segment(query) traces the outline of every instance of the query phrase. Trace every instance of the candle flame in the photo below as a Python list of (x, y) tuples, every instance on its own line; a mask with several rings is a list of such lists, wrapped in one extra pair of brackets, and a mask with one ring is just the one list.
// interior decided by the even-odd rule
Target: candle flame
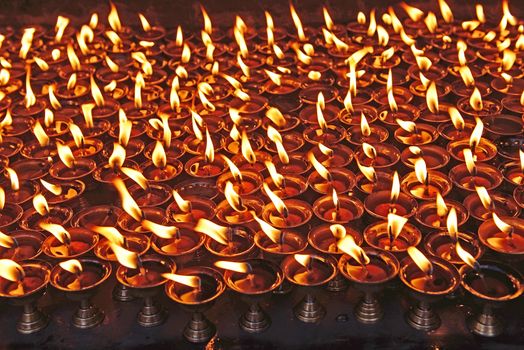
[(331, 232), (334, 237), (339, 240), (345, 238), (347, 233), (345, 227), (339, 224), (333, 224), (329, 226)]
[(244, 262), (221, 261), (220, 261), (218, 261), (214, 263), (215, 266), (223, 269), (241, 273), (248, 273), (252, 270), (250, 265), (248, 263)]
[(8, 249), (14, 246), (15, 242), (15, 241), (12, 237), (7, 235), (2, 232), (0, 232), (0, 246)]
[(189, 62), (191, 57), (191, 52), (188, 44), (186, 43), (184, 43), (182, 52), (181, 57), (181, 63), (185, 63), (184, 64)]
[[(5, 204), (6, 200), (5, 189), (4, 191), (3, 187), (0, 187), (0, 211), (4, 209)], [(1, 242), (0, 244), (1, 246)]]
[(205, 156), (205, 160), (210, 163), (213, 163), (214, 161), (215, 154), (214, 150), (214, 146), (208, 129), (206, 128), (206, 139)]
[(508, 235), (511, 235), (513, 232), (513, 227), (504, 221), (494, 212), (492, 214), (493, 220), (498, 229), (502, 231), (504, 233)]
[(458, 110), (458, 109), (452, 106), (448, 107), (448, 112), (451, 120), (454, 126), (457, 130), (463, 130), (465, 125), (465, 122), (462, 116)]
[(42, 194), (38, 194), (33, 197), (32, 203), (33, 201), (33, 206), (39, 215), (44, 216), (48, 214), (49, 212), (49, 207), (47, 201), (43, 195)]
[(440, 192), (437, 192), (436, 199), (436, 206), (437, 214), (439, 217), (443, 217), (447, 215), (448, 213), (448, 208), (446, 203)]
[(134, 104), (136, 108), (141, 109), (143, 105), (142, 100), (142, 96), (141, 91), (143, 90), (141, 89), (145, 87), (145, 81), (141, 72), (137, 72), (135, 80), (134, 95)]
[(92, 225), (94, 226), (89, 226), (89, 229), (94, 232), (100, 234), (113, 244), (120, 246), (123, 246), (125, 242), (125, 239), (123, 235), (119, 232), (117, 228), (109, 226), (96, 226)]
[(393, 82), (392, 73), (391, 69), (389, 69), (387, 81), (387, 93), (388, 103), (391, 111), (395, 112), (398, 111), (398, 107), (393, 93)]
[(253, 216), (260, 226), (262, 232), (268, 236), (273, 243), (277, 244), (281, 243), (282, 231), (276, 228), (275, 228), (265, 221), (259, 218), (253, 213), (252, 214)]
[(501, 68), (505, 71), (509, 71), (513, 66), (515, 63), (517, 58), (517, 54), (513, 51), (509, 49), (505, 49), (503, 52), (503, 56), (501, 64)]
[(423, 158), (419, 157), (421, 158), (416, 159), (414, 166), (417, 179), (421, 184), (426, 184), (428, 180), (428, 175), (427, 170), (426, 163)]
[(439, 5), (442, 16), (446, 23), (450, 23), (453, 22), (454, 18), (451, 9), (445, 0), (438, 0)]
[(469, 144), (472, 150), (474, 150), (479, 144), (481, 140), (483, 132), (484, 126), (482, 120), (479, 118), (476, 119), (476, 124), (470, 136)]
[(42, 229), (52, 234), (60, 243), (65, 244), (69, 244), (71, 241), (71, 236), (69, 232), (62, 226), (58, 224), (44, 222), (40, 222), (39, 225)]
[(338, 249), (352, 257), (357, 262), (362, 265), (366, 265), (370, 263), (370, 259), (362, 248), (357, 245), (352, 236), (348, 235), (338, 241), (337, 245)]
[(229, 181), (227, 181), (224, 190), (224, 195), (227, 201), (231, 207), (233, 209), (237, 212), (245, 212), (246, 209), (242, 203), (241, 199), (239, 195), (235, 190), (233, 184)]
[(433, 266), (431, 262), (426, 257), (422, 252), (415, 247), (414, 246), (410, 246), (407, 250), (408, 253), (411, 258), (420, 269), (422, 271), (428, 276), (431, 276), (433, 272)]
[(83, 271), (83, 267), (80, 261), (76, 259), (71, 259), (59, 263), (58, 265), (63, 269), (73, 274), (78, 274), (82, 272)]
[(282, 188), (285, 179), (284, 179), (283, 175), (279, 174), (276, 169), (275, 165), (270, 161), (265, 161), (264, 164), (265, 164), (268, 171), (273, 182), (277, 188)]
[(8, 69), (2, 68), (0, 71), (0, 86), (6, 86), (10, 79), (10, 74)]
[(32, 45), (33, 40), (35, 31), (36, 31), (35, 28), (26, 28), (21, 39), (21, 44), (19, 52), (19, 57), (23, 59), (26, 59), (28, 53)]
[(435, 82), (431, 82), (428, 87), (426, 93), (426, 101), (428, 109), (433, 113), (437, 113), (439, 112), (439, 108), (438, 95), (436, 86)]
[(474, 111), (479, 112), (483, 110), (483, 103), (481, 94), (477, 87), (475, 87), (469, 100), (470, 105)]
[(375, 159), (377, 156), (377, 152), (375, 148), (371, 145), (365, 142), (362, 143), (362, 148), (364, 153), (367, 157), (371, 159)]
[(236, 181), (242, 181), (242, 175), (239, 169), (229, 158), (224, 155), (222, 155), (222, 157), (228, 166), (233, 177)]
[(400, 192), (400, 183), (399, 176), (397, 171), (395, 171), (393, 175), (391, 191), (390, 197), (390, 201), (391, 203), (395, 203), (397, 200), (399, 196)]
[(30, 81), (31, 79), (31, 69), (29, 65), (27, 68), (25, 85), (25, 89), (24, 104), (26, 108), (30, 108), (31, 106), (35, 105), (36, 101), (36, 97), (33, 92)]
[(179, 209), (184, 213), (189, 213), (191, 209), (191, 205), (190, 201), (183, 199), (181, 195), (179, 194), (177, 190), (173, 190), (172, 193), (175, 201)]
[(307, 40), (303, 28), (302, 23), (293, 5), (290, 2), (289, 8), (290, 6), (290, 11), (292, 18), (294, 24), (297, 32), (297, 35), (300, 41), (303, 42)]
[(48, 135), (46, 133), (44, 129), (38, 120), (34, 124), (33, 128), (33, 132), (40, 146), (44, 147), (49, 145), (50, 139)]
[(36, 56), (33, 58), (35, 62), (42, 71), (46, 71), (49, 70), (49, 65), (42, 59)]
[(143, 14), (139, 13), (138, 15), (143, 29), (146, 33), (147, 32), (151, 30), (151, 26), (149, 22), (145, 16)]
[(203, 120), (201, 116), (197, 113), (195, 111), (191, 110), (192, 128), (193, 132), (195, 136), (198, 140), (203, 141), (203, 136), (202, 132), (200, 128), (203, 124)]
[(123, 173), (140, 186), (144, 190), (148, 189), (149, 186), (148, 181), (143, 174), (139, 171), (131, 168), (125, 167), (121, 167), (120, 170)]
[(320, 176), (327, 181), (331, 181), (332, 179), (331, 175), (327, 168), (321, 163), (318, 161), (312, 152), (308, 152), (308, 159), (315, 169)]
[(484, 208), (491, 211), (493, 208), (493, 204), (490, 196), (486, 188), (482, 186), (476, 186), (475, 189), (478, 196)]
[(365, 14), (361, 11), (359, 11), (357, 15), (357, 23), (361, 25), (364, 25), (366, 22), (366, 18)]
[(476, 4), (475, 7), (476, 15), (479, 22), (484, 23), (486, 22), (486, 20), (483, 6), (481, 5), (483, 4)]
[(257, 161), (256, 156), (251, 146), (249, 139), (245, 130), (242, 131), (241, 140), (241, 151), (244, 158), (245, 158), (248, 163), (253, 164)]
[(266, 194), (269, 198), (275, 207), (278, 213), (284, 218), (288, 216), (288, 209), (283, 200), (278, 197), (269, 187), (266, 183), (263, 183), (263, 188)]
[(149, 220), (142, 220), (141, 225), (146, 230), (150, 231), (157, 236), (164, 239), (169, 239), (176, 235), (178, 231), (178, 228), (174, 226), (167, 226), (156, 223)]
[(369, 36), (373, 36), (375, 34), (377, 25), (376, 21), (375, 10), (376, 9), (372, 9), (370, 12), (369, 17), (369, 25), (366, 33), (368, 37)]
[(277, 149), (277, 151), (280, 161), (284, 164), (288, 164), (289, 162), (289, 157), (283, 145), (282, 137), (278, 131), (270, 125), (269, 125), (267, 129), (267, 134), (269, 139), (274, 142)]
[(116, 32), (120, 32), (122, 28), (121, 22), (119, 16), (117, 9), (113, 2), (110, 1), (110, 11), (108, 15), (108, 21), (110, 25), (111, 28)]
[(75, 167), (75, 158), (69, 146), (63, 143), (57, 141), (56, 145), (58, 154), (60, 159), (65, 166), (71, 169)]
[(472, 149), (466, 148), (463, 151), (464, 158), (468, 172), (473, 175), (477, 174), (476, 173), (476, 170), (475, 159), (471, 150)]
[(264, 71), (272, 82), (276, 85), (279, 86), (281, 86), (282, 82), (281, 81), (281, 75), (277, 73), (269, 71), (270, 70), (264, 69)]
[(113, 184), (118, 192), (124, 211), (134, 219), (139, 222), (142, 220), (143, 215), (142, 211), (134, 199), (129, 192), (123, 180), (119, 178), (113, 179)]
[(372, 166), (365, 166), (361, 164), (357, 161), (357, 165), (360, 171), (368, 181), (375, 183), (377, 180), (376, 172)]
[(74, 140), (75, 145), (79, 148), (83, 147), (84, 143), (84, 136), (81, 129), (76, 124), (72, 123), (69, 125), (69, 129), (71, 133)]
[(13, 168), (7, 167), (5, 169), (9, 178), (10, 182), (11, 188), (13, 191), (17, 191), (20, 189), (19, 180), (18, 176), (16, 172)]
[(210, 237), (214, 240), (221, 244), (226, 245), (228, 244), (227, 233), (229, 228), (216, 224), (209, 220), (201, 218), (198, 221), (194, 229), (195, 231), (206, 235)]
[(126, 249), (119, 245), (112, 243), (111, 242), (110, 246), (114, 253), (119, 263), (124, 266), (131, 269), (137, 269), (139, 265), (139, 257), (137, 253), (131, 251)]
[(320, 151), (320, 152), (328, 157), (332, 157), (333, 155), (333, 150), (330, 148), (324, 145), (320, 142), (318, 143), (318, 147)]
[(155, 167), (160, 168), (162, 169), (166, 167), (167, 163), (167, 158), (164, 147), (160, 141), (156, 141), (156, 143), (152, 153), (152, 161), (155, 166)]
[(371, 135), (371, 129), (368, 122), (366, 117), (365, 117), (363, 112), (361, 112), (361, 118), (360, 125), (361, 131), (363, 136), (367, 137)]
[(456, 240), (457, 240), (458, 236), (458, 222), (456, 210), (454, 207), (451, 207), (448, 214), (446, 223), (448, 234)]
[(213, 30), (212, 27), (212, 23), (210, 18), (207, 12), (203, 6), (200, 6), (200, 9), (203, 17), (204, 23), (204, 31), (209, 34), (211, 34)]
[(199, 288), (201, 284), (201, 280), (200, 277), (196, 276), (192, 276), (176, 274), (172, 273), (163, 273), (162, 276), (164, 278), (193, 288)]
[(276, 125), (279, 127), (282, 127), (286, 125), (286, 120), (278, 108), (274, 107), (271, 107), (266, 111), (265, 116), (268, 118)]
[(404, 2), (403, 1), (400, 5), (404, 10), (410, 18), (412, 21), (417, 22), (423, 18), (424, 14), (420, 9), (409, 5)]
[(0, 259), (0, 277), (8, 280), (13, 282), (17, 282), (22, 281), (25, 277), (25, 272), (22, 266), (12, 260), (8, 259)]
[(466, 264), (472, 268), (477, 271), (480, 270), (480, 265), (474, 257), (468, 252), (462, 248), (459, 242), (460, 241), (457, 241), (455, 247), (457, 254), (461, 260), (465, 262)]
[(40, 179), (40, 183), (42, 184), (45, 189), (57, 196), (61, 194), (62, 192), (62, 187), (59, 185), (50, 183), (42, 179)]

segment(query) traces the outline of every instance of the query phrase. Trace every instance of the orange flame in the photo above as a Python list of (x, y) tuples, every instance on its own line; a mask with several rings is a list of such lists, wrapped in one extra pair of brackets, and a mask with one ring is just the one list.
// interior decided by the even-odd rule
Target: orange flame
[(177, 190), (173, 190), (172, 193), (175, 201), (178, 207), (181, 211), (185, 213), (189, 213), (191, 210), (191, 205), (190, 201), (183, 199)]
[(272, 191), (266, 183), (263, 183), (263, 187), (266, 194), (268, 196), (275, 207), (278, 213), (283, 217), (287, 217), (288, 215), (288, 209), (284, 202)]
[(235, 190), (233, 184), (229, 181), (227, 181), (224, 190), (224, 195), (231, 208), (238, 212), (245, 212), (246, 210), (239, 195)]
[(38, 194), (33, 197), (32, 203), (33, 201), (33, 206), (39, 215), (43, 216), (47, 215), (49, 212), (49, 207), (47, 201), (43, 195), (42, 194)]
[(415, 162), (414, 166), (417, 179), (421, 184), (426, 184), (428, 180), (428, 175), (427, 170), (426, 163), (423, 158), (418, 158)]
[(369, 264), (370, 260), (364, 250), (356, 244), (352, 236), (348, 235), (338, 241), (337, 245), (338, 249), (352, 257), (356, 261), (361, 265), (365, 265)]
[(75, 167), (75, 158), (69, 146), (60, 142), (56, 143), (58, 154), (60, 159), (63, 163), (66, 166), (71, 169)]
[(512, 234), (514, 229), (513, 226), (512, 226), (508, 224), (500, 218), (497, 214), (493, 212), (492, 214), (493, 220), (498, 229), (502, 231), (504, 233), (508, 235), (510, 235)]
[(218, 261), (214, 263), (215, 266), (223, 269), (237, 272), (242, 273), (248, 273), (251, 271), (251, 267), (248, 263), (242, 262), (222, 261)]
[(480, 265), (472, 255), (461, 247), (459, 241), (457, 241), (455, 247), (457, 254), (460, 258), (462, 260), (469, 266), (475, 270), (477, 271), (480, 270)]
[(285, 180), (283, 176), (277, 172), (275, 165), (270, 161), (265, 161), (264, 164), (265, 164), (268, 171), (272, 180), (276, 187), (281, 188), (284, 183)]
[(42, 222), (40, 222), (39, 225), (42, 229), (50, 233), (55, 237), (56, 237), (59, 242), (63, 244), (69, 244), (71, 241), (71, 236), (69, 232), (62, 226), (58, 224)]
[(200, 277), (196, 276), (192, 276), (176, 274), (172, 273), (163, 273), (162, 276), (166, 279), (194, 288), (200, 288), (201, 284), (201, 280)]
[(324, 165), (318, 161), (312, 152), (308, 152), (308, 158), (310, 162), (313, 166), (319, 175), (324, 179), (328, 181), (332, 180), (331, 174), (330, 173)]
[(110, 25), (111, 28), (116, 32), (120, 32), (122, 28), (121, 22), (118, 13), (117, 9), (113, 2), (110, 1), (110, 11), (108, 15), (108, 21)]
[(123, 209), (128, 214), (137, 221), (141, 221), (143, 216), (142, 210), (141, 210), (136, 202), (130, 194), (127, 188), (122, 179), (116, 178), (113, 182), (113, 184), (117, 190), (119, 194)]
[(224, 245), (228, 245), (227, 233), (229, 228), (213, 223), (212, 221), (201, 218), (197, 223), (194, 229), (195, 231), (206, 235), (210, 237), (219, 243)]
[(278, 229), (275, 228), (268, 223), (254, 215), (253, 214), (254, 219), (259, 223), (261, 229), (271, 240), (273, 242), (276, 244), (279, 244), (281, 240), (282, 235), (282, 231)]
[(431, 276), (433, 272), (433, 265), (420, 250), (413, 246), (409, 247), (408, 247), (407, 251), (409, 255), (415, 263), (427, 276)]
[(11, 168), (7, 167), (5, 169), (9, 178), (10, 182), (11, 188), (13, 191), (18, 191), (20, 188), (19, 183), (19, 179), (17, 174), (15, 170)]
[(178, 229), (174, 226), (167, 226), (152, 222), (152, 221), (148, 220), (144, 220), (141, 222), (141, 226), (145, 229), (150, 231), (157, 236), (164, 239), (169, 239), (176, 235), (178, 231)]
[[(8, 280), (14, 282), (19, 282), (25, 278), (25, 272), (22, 266), (12, 260), (8, 259), (0, 259), (0, 277)], [(19, 294), (23, 295), (23, 291)]]

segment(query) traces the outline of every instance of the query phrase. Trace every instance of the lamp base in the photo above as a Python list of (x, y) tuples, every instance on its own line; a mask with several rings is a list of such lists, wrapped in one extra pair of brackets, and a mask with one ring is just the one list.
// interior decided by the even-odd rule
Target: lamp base
[(366, 324), (373, 324), (379, 322), (383, 317), (383, 311), (381, 306), (379, 302), (373, 295), (369, 294), (365, 294), (364, 298), (358, 303), (355, 309), (355, 316), (357, 320), (361, 323)]
[(415, 329), (423, 331), (429, 331), (434, 330), (440, 327), (441, 321), (437, 313), (433, 311), (429, 303), (425, 302), (419, 302), (416, 306), (411, 308), (411, 309), (406, 315), (406, 320), (409, 325)]
[(215, 335), (216, 331), (215, 325), (206, 318), (203, 313), (199, 312), (194, 312), (191, 319), (184, 328), (183, 335), (186, 340), (192, 343), (206, 343)]
[(241, 329), (249, 333), (261, 333), (265, 331), (269, 328), (271, 324), (271, 320), (267, 314), (262, 310), (258, 303), (253, 303), (249, 308), (249, 310), (241, 316), (239, 322)]
[(139, 312), (137, 317), (137, 321), (141, 326), (146, 327), (153, 327), (161, 325), (167, 317), (167, 311), (163, 308), (155, 303), (154, 299), (151, 297), (144, 297), (144, 303), (141, 310)]
[(128, 302), (134, 300), (134, 296), (132, 294), (130, 289), (120, 283), (117, 283), (114, 288), (112, 294), (114, 300), (122, 302)]
[(43, 329), (47, 326), (49, 322), (49, 318), (43, 313), (34, 305), (32, 303), (24, 305), (24, 310), (21, 317), (17, 323), (17, 332), (24, 334), (30, 334), (35, 333)]
[(477, 335), (487, 337), (495, 337), (503, 333), (504, 328), (502, 323), (500, 319), (493, 314), (492, 310), (488, 307), (484, 307), (483, 311), (481, 313), (472, 316), (467, 319), (467, 325), (471, 332)]
[(95, 327), (103, 321), (105, 316), (102, 311), (87, 300), (82, 300), (80, 305), (73, 316), (72, 324), (76, 327), (82, 329), (87, 329)]
[(315, 323), (320, 321), (324, 317), (326, 313), (325, 309), (318, 301), (315, 297), (310, 294), (306, 294), (306, 295), (293, 309), (295, 317), (301, 321), (307, 323)]

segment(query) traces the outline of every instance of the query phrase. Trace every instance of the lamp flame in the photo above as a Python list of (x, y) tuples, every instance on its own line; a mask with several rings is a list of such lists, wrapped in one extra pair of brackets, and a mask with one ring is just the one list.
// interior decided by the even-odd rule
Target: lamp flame
[(48, 214), (49, 212), (49, 207), (47, 201), (43, 195), (42, 194), (38, 194), (33, 197), (32, 203), (33, 201), (33, 206), (39, 215), (44, 216)]
[(420, 250), (413, 246), (409, 247), (408, 247), (407, 251), (409, 255), (411, 258), (420, 269), (422, 271), (428, 276), (431, 276), (433, 272), (433, 265)]
[(195, 231), (206, 235), (210, 237), (219, 243), (224, 245), (228, 245), (227, 233), (229, 228), (216, 224), (209, 220), (201, 218), (197, 223), (194, 229)]

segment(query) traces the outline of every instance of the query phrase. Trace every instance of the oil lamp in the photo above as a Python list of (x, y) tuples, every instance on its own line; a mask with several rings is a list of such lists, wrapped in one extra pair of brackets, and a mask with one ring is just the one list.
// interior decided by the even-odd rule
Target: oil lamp
[(415, 215), (417, 222), (426, 227), (438, 229), (445, 227), (447, 220), (447, 216), (451, 208), (454, 208), (457, 216), (457, 226), (461, 226), (467, 222), (471, 211), (469, 210), (459, 202), (448, 199), (444, 200), (441, 194), (437, 193), (434, 201), (428, 201), (420, 204)]
[(326, 167), (331, 168), (343, 168), (349, 164), (353, 159), (353, 151), (349, 147), (342, 144), (333, 145), (329, 147), (326, 146), (321, 143), (318, 143), (317, 146), (310, 150), (313, 155), (320, 163)]
[(73, 214), (72, 210), (68, 207), (56, 206), (49, 206), (46, 200), (42, 194), (37, 194), (33, 199), (33, 207), (28, 210), (24, 211), (19, 223), (20, 228), (25, 230), (40, 231), (40, 223), (53, 223), (66, 225), (70, 220)]
[(166, 215), (172, 220), (176, 222), (192, 223), (196, 223), (199, 219), (204, 218), (210, 220), (215, 216), (216, 206), (212, 200), (197, 196), (186, 196), (182, 197), (176, 189), (172, 192), (174, 200), (166, 209)]
[(0, 279), (0, 295), (16, 305), (22, 305), (24, 309), (21, 317), (17, 323), (17, 331), (23, 334), (31, 334), (39, 331), (45, 328), (49, 322), (48, 317), (41, 312), (36, 306), (36, 302), (45, 292), (50, 279), (51, 266), (46, 262), (35, 260), (29, 260), (21, 263), (21, 265), (9, 259), (0, 259), (1, 272)]
[(447, 149), (451, 156), (457, 160), (462, 161), (464, 160), (464, 155), (463, 153), (465, 149), (470, 148), (477, 161), (488, 161), (494, 158), (497, 153), (497, 147), (490, 141), (482, 137), (484, 126), (482, 120), (476, 118), (476, 124), (469, 139), (464, 139), (451, 142), (448, 143)]
[(96, 162), (90, 158), (81, 158), (74, 155), (72, 150), (68, 145), (57, 142), (56, 144), (57, 152), (59, 156), (60, 162), (55, 162), (49, 170), (49, 174), (55, 179), (63, 181), (78, 180), (89, 176), (96, 168)]
[(44, 241), (42, 245), (42, 250), (48, 257), (61, 259), (65, 258), (70, 259), (79, 257), (88, 254), (98, 242), (98, 235), (87, 229), (78, 227), (66, 228), (58, 224), (54, 224), (42, 222), (40, 224), (40, 228), (45, 231), (51, 233)]
[(475, 163), (474, 158), (470, 149), (466, 148), (463, 152), (466, 164), (460, 164), (452, 168), (449, 172), (449, 177), (454, 185), (465, 191), (473, 191), (477, 187), (485, 187), (488, 191), (496, 188), (502, 183), (503, 179), (502, 175), (498, 169), (485, 163)]
[(265, 205), (262, 214), (262, 218), (267, 222), (278, 228), (296, 228), (307, 224), (310, 220), (312, 216), (312, 210), (310, 205), (304, 201), (296, 199), (287, 199), (283, 200), (276, 195), (265, 182), (263, 185), (264, 191), (271, 201), (271, 202)]
[(450, 208), (447, 218), (447, 231), (434, 232), (426, 236), (423, 244), (426, 251), (430, 255), (439, 257), (456, 265), (463, 263), (462, 259), (456, 254), (456, 246), (459, 245), (471, 255), (477, 259), (482, 255), (484, 250), (476, 236), (458, 231), (457, 222), (457, 214), (455, 208)]
[(446, 150), (441, 147), (434, 145), (422, 145), (420, 146), (411, 146), (404, 149), (401, 153), (401, 160), (403, 164), (410, 168), (415, 168), (415, 165), (418, 159), (423, 159), (425, 163), (427, 168), (431, 170), (437, 170), (446, 167), (450, 159), (450, 157)]
[(174, 234), (165, 234), (168, 232), (158, 232), (152, 237), (151, 244), (152, 247), (158, 254), (172, 257), (178, 265), (189, 262), (192, 259), (197, 259), (199, 253), (198, 251), (204, 243), (205, 239), (205, 235), (203, 235), (194, 230), (192, 223), (178, 223), (175, 227)]
[(345, 278), (354, 283), (356, 287), (364, 292), (364, 297), (358, 304), (355, 309), (355, 316), (358, 321), (365, 324), (373, 324), (381, 320), (383, 316), (382, 308), (375, 294), (380, 292), (388, 282), (397, 276), (399, 269), (399, 265), (398, 261), (391, 253), (382, 251), (372, 248), (364, 248), (359, 247), (351, 236), (346, 236), (339, 241), (337, 245), (339, 250), (345, 253), (339, 260), (338, 265), (339, 270)]
[(321, 197), (313, 203), (313, 212), (320, 220), (331, 223), (347, 223), (351, 221), (358, 220), (364, 212), (363, 204), (357, 199), (347, 195), (339, 196), (334, 188), (332, 194)]
[(331, 168), (327, 169), (323, 164), (318, 161), (312, 152), (308, 152), (308, 159), (316, 170), (310, 174), (307, 181), (310, 187), (317, 192), (323, 194), (331, 193), (334, 189), (337, 193), (346, 193), (352, 190), (355, 184), (355, 177), (353, 173), (345, 168)]
[(397, 172), (394, 172), (390, 191), (382, 190), (378, 191), (374, 191), (367, 196), (364, 201), (364, 207), (368, 213), (375, 217), (385, 219), (390, 212), (407, 218), (414, 215), (418, 206), (417, 202), (410, 194), (402, 193), (400, 191), (400, 183)]
[(472, 217), (481, 222), (491, 218), (492, 213), (495, 213), (499, 216), (511, 216), (518, 217), (520, 213), (520, 209), (518, 205), (510, 194), (508, 194), (496, 191), (488, 191), (484, 186), (479, 186), (475, 188), (476, 193), (472, 193), (465, 198), (463, 202)]
[(358, 163), (367, 167), (371, 166), (377, 169), (382, 169), (391, 167), (398, 163), (400, 159), (400, 153), (398, 149), (394, 146), (390, 144), (385, 143), (377, 144), (372, 145), (367, 143), (362, 143), (362, 147), (361, 147), (356, 151), (355, 156)]
[(264, 298), (264, 296), (278, 288), (285, 278), (280, 267), (273, 262), (261, 259), (250, 259), (243, 262), (219, 261), (215, 262), (215, 266), (225, 269), (224, 276), (224, 280), (230, 289), (245, 296), (250, 303), (249, 309), (241, 317), (239, 321), (240, 327), (245, 331), (249, 333), (261, 333), (268, 329), (271, 323), (271, 319), (262, 309), (258, 303)]
[(414, 172), (410, 172), (402, 179), (401, 188), (404, 192), (418, 199), (425, 200), (430, 200), (436, 198), (437, 193), (439, 193), (443, 196), (445, 196), (452, 190), (452, 185), (447, 176), (441, 172), (433, 170), (427, 171), (426, 161), (422, 158), (418, 158), (414, 164)]
[(181, 173), (183, 166), (179, 160), (175, 159), (169, 159), (169, 163), (168, 161), (165, 150), (163, 145), (160, 141), (156, 141), (155, 147), (152, 153), (152, 161), (142, 164), (141, 168), (144, 175), (149, 181), (156, 182), (164, 182), (171, 181)]
[(253, 238), (252, 230), (247, 227), (239, 226), (233, 226), (227, 227), (216, 224), (206, 219), (200, 219), (195, 226), (194, 230), (204, 235), (208, 236), (204, 244), (207, 250), (212, 254), (223, 260), (238, 260), (256, 255), (257, 251)]
[[(360, 125), (351, 125), (347, 131), (347, 138), (349, 142), (356, 145), (360, 145), (364, 143), (374, 144), (378, 144), (383, 142), (387, 140), (389, 136), (389, 132), (384, 128), (378, 125), (374, 124), (369, 125), (368, 121), (363, 112), (362, 111), (360, 118)], [(343, 118), (341, 122), (345, 122)]]
[(421, 233), (418, 228), (407, 222), (408, 219), (390, 212), (387, 216), (387, 221), (380, 221), (370, 225), (364, 229), (364, 239), (369, 246), (381, 250), (390, 251), (396, 253), (402, 253), (406, 251), (409, 246), (415, 246), (419, 244), (421, 240)]
[(314, 254), (295, 254), (293, 255), (288, 255), (283, 261), (281, 265), (285, 276), (288, 281), (299, 286), (305, 287), (308, 291), (305, 297), (293, 309), (294, 314), (297, 319), (306, 323), (316, 323), (325, 317), (326, 311), (324, 307), (318, 301), (311, 291), (312, 287), (320, 286), (325, 284), (335, 277), (337, 271), (335, 258), (329, 257), (325, 257)]
[(265, 221), (255, 216), (254, 217), (260, 226), (260, 230), (257, 231), (254, 237), (255, 244), (260, 248), (265, 258), (269, 258), (279, 263), (284, 256), (301, 252), (307, 247), (307, 241), (298, 232), (291, 230), (283, 230), (275, 228)]
[(225, 290), (226, 284), (224, 283), (222, 275), (212, 268), (200, 266), (182, 268), (176, 273), (167, 273), (162, 276), (168, 280), (165, 287), (166, 295), (192, 312), (192, 318), (184, 328), (183, 334), (185, 339), (192, 343), (206, 343), (216, 334), (216, 326), (205, 317), (203, 312), (210, 307), (215, 301)]
[(232, 183), (228, 181), (225, 186), (224, 193), (226, 199), (218, 204), (216, 210), (216, 216), (222, 223), (230, 225), (241, 225), (248, 224), (253, 221), (253, 217), (251, 211), (255, 212), (256, 214), (260, 214), (264, 205), (264, 203), (258, 197), (252, 196), (246, 196), (242, 197), (236, 192)]
[(233, 190), (241, 196), (248, 196), (257, 192), (262, 185), (263, 179), (258, 173), (249, 171), (240, 171), (236, 165), (230, 159), (225, 156), (222, 156), (230, 171), (220, 175), (217, 179), (217, 189), (223, 194), (228, 183), (232, 185)]
[(123, 285), (130, 289), (133, 295), (143, 298), (143, 306), (137, 316), (138, 324), (144, 327), (152, 327), (157, 326), (163, 323), (167, 316), (167, 311), (155, 303), (154, 297), (167, 280), (162, 276), (167, 273), (173, 273), (176, 269), (176, 265), (167, 258), (155, 255), (145, 255), (139, 256), (135, 253), (127, 250), (113, 243), (112, 248), (115, 253), (120, 264), (116, 272), (116, 279)]
[(429, 144), (434, 142), (438, 137), (437, 129), (431, 125), (421, 123), (417, 124), (413, 122), (398, 119), (395, 121), (399, 124), (400, 128), (396, 129), (394, 133), (394, 137), (399, 143), (410, 146), (416, 146)]
[(28, 231), (18, 230), (7, 235), (0, 231), (0, 259), (9, 259), (17, 262), (35, 259), (42, 253), (41, 245), (45, 237), (41, 233)]
[(460, 268), (461, 282), (463, 288), (478, 300), (483, 303), (482, 312), (468, 318), (467, 323), (470, 330), (475, 334), (487, 337), (494, 337), (500, 335), (504, 330), (502, 322), (495, 314), (493, 309), (502, 305), (521, 296), (524, 290), (522, 283), (522, 274), (517, 270), (511, 267), (496, 261), (484, 261), (478, 262), (470, 255), (458, 246), (457, 251), (466, 263)]
[(307, 188), (308, 188), (306, 180), (302, 176), (298, 175), (286, 174), (285, 177), (277, 171), (275, 165), (270, 161), (266, 161), (265, 165), (270, 175), (269, 177), (264, 180), (264, 181), (270, 189), (272, 191), (281, 199), (286, 199), (296, 197), (306, 192)]
[(357, 161), (357, 165), (360, 171), (360, 172), (356, 177), (356, 186), (361, 193), (365, 195), (375, 192), (387, 190), (387, 188), (391, 188), (393, 178), (390, 173), (380, 171), (376, 172), (372, 166), (369, 167), (362, 165)]
[(520, 256), (524, 251), (524, 223), (522, 219), (514, 217), (499, 217), (496, 213), (492, 213), (492, 218), (484, 221), (479, 227), (478, 232), (479, 238), (484, 245), (490, 249), (506, 257), (511, 255)]
[(104, 318), (104, 313), (94, 305), (90, 300), (97, 288), (109, 278), (112, 269), (110, 263), (90, 258), (82, 258), (78, 260), (72, 259), (61, 262), (52, 269), (50, 277), (50, 282), (52, 286), (62, 292), (66, 293), (67, 297), (80, 303), (78, 308), (73, 316), (73, 325), (78, 328), (85, 329), (91, 328), (96, 326), (102, 322)]
[[(226, 165), (222, 157), (215, 157), (215, 149), (208, 129), (206, 127), (206, 134), (205, 151), (203, 156), (196, 156), (188, 160), (185, 164), (184, 169), (191, 176), (199, 178), (215, 178), (226, 171)], [(199, 128), (196, 126), (195, 130)]]
[(399, 275), (402, 282), (409, 288), (412, 295), (418, 299), (418, 304), (409, 311), (406, 315), (406, 320), (409, 325), (418, 330), (428, 331), (437, 329), (440, 325), (441, 321), (438, 315), (431, 307), (431, 302), (451, 293), (460, 285), (461, 278), (456, 268), (450, 263), (445, 260), (435, 257), (431, 257), (427, 258), (422, 252), (413, 246), (410, 246), (407, 250), (409, 256), (402, 260), (400, 266)]
[(339, 126), (333, 125), (329, 125), (325, 119), (323, 114), (323, 110), (325, 107), (325, 101), (323, 93), (319, 91), (316, 106), (316, 110), (318, 126), (311, 126), (305, 129), (303, 134), (305, 140), (311, 143), (315, 144), (321, 142), (328, 146), (339, 143), (346, 137), (346, 133), (345, 129)]

